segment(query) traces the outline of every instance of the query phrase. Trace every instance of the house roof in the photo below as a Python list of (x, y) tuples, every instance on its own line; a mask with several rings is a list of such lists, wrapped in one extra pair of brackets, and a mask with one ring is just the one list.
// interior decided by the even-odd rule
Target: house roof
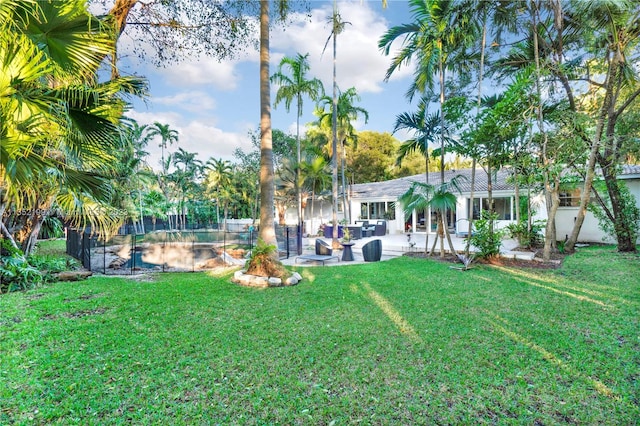
[[(413, 181), (425, 183), (425, 173), (414, 175), (381, 182), (375, 182), (359, 184), (355, 184), (351, 186), (352, 198), (356, 199), (369, 198), (375, 195), (375, 198), (396, 199), (408, 190)], [(493, 191), (514, 190), (514, 184), (507, 179), (511, 176), (511, 170), (508, 168), (501, 168), (494, 176), (492, 180)], [(461, 170), (449, 170), (445, 171), (445, 181), (450, 181), (454, 176), (461, 175), (467, 177), (461, 183), (460, 188), (462, 193), (469, 193), (471, 190), (471, 169), (465, 169)], [(487, 174), (481, 169), (476, 169), (475, 184), (475, 192), (488, 192)], [(640, 177), (640, 165), (623, 165), (620, 177), (632, 178), (636, 177)], [(440, 171), (429, 173), (429, 183), (435, 185), (440, 185)]]
[[(376, 182), (352, 185), (352, 198), (370, 198), (373, 193), (376, 197), (396, 199), (408, 190), (413, 181), (425, 183), (425, 173), (381, 182)], [(467, 178), (462, 180), (460, 188), (463, 193), (471, 191), (471, 169), (465, 169), (463, 170), (447, 170), (444, 177), (445, 181), (450, 181), (454, 176), (461, 175)], [(515, 186), (511, 183), (507, 183), (507, 177), (510, 176), (509, 170), (505, 168), (498, 171), (492, 182), (494, 191), (507, 190), (513, 190)], [(481, 169), (477, 169), (475, 179), (475, 191), (482, 192), (487, 192), (487, 174)], [(429, 173), (429, 183), (435, 185), (440, 185), (440, 171)]]

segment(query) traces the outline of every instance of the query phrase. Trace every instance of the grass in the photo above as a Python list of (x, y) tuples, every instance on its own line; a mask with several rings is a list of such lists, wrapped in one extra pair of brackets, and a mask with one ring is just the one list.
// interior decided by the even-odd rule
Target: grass
[(637, 274), (640, 256), (617, 254), (611, 247), (582, 249), (556, 270), (520, 270), (480, 265), (463, 273), (438, 262), (404, 257), (373, 264), (298, 269), (306, 279), (297, 287), (259, 290), (231, 285), (229, 275), (216, 277), (202, 273), (160, 274), (148, 279), (95, 277), (83, 282), (54, 284), (37, 290), (0, 296), (0, 424), (16, 423), (79, 424), (369, 424), (635, 424), (640, 417), (640, 343), (639, 332), (640, 280)]

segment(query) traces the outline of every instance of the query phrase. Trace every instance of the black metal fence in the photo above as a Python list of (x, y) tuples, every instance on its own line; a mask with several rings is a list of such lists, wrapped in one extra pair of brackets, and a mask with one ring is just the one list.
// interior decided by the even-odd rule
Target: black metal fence
[[(178, 271), (191, 272), (229, 266), (242, 265), (255, 247), (258, 233), (253, 227), (241, 232), (235, 232), (216, 230), (157, 231), (144, 234), (136, 234), (116, 235), (108, 239), (104, 239), (87, 229), (67, 229), (66, 253), (81, 261), (85, 268), (95, 272), (106, 274), (133, 274), (153, 271), (160, 272)], [(300, 252), (300, 240), (297, 227), (276, 227), (276, 233), (280, 258), (288, 258)]]

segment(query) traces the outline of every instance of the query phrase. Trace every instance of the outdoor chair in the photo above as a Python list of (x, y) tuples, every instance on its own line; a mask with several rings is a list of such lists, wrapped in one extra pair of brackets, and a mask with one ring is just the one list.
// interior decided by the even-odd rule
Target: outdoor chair
[(377, 236), (382, 236), (386, 235), (387, 231), (387, 225), (386, 221), (382, 220), (380, 220), (375, 224), (375, 228), (374, 235)]
[(324, 240), (317, 239), (315, 243), (315, 254), (312, 254), (297, 256), (295, 262), (297, 263), (300, 261), (306, 261), (321, 262), (323, 266), (326, 261), (332, 260), (334, 259), (339, 261), (341, 259), (337, 256), (332, 254), (333, 251), (330, 245), (323, 241)]
[(362, 247), (362, 251), (363, 257), (366, 262), (373, 262), (381, 260), (382, 250), (382, 242), (379, 238), (371, 241), (367, 243)]
[(319, 239), (317, 239), (315, 243), (315, 249), (316, 255), (322, 255), (331, 256), (332, 254), (332, 250), (331, 246), (324, 241)]
[(362, 237), (362, 227), (360, 226), (349, 226), (347, 227), (351, 236), (351, 239), (355, 240), (363, 238)]

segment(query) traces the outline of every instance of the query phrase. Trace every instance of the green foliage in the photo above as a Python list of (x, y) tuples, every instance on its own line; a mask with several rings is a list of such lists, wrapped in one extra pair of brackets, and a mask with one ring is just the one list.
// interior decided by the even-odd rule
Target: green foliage
[(266, 258), (272, 257), (277, 251), (277, 246), (273, 244), (268, 244), (262, 239), (258, 239), (257, 243), (252, 252), (250, 258), (249, 263), (255, 263), (259, 264)]
[[(620, 234), (630, 232), (630, 241), (636, 241), (640, 231), (640, 209), (636, 204), (635, 198), (624, 183), (618, 182), (620, 194), (620, 201), (621, 206), (620, 213), (620, 217), (616, 217), (616, 222), (627, 226), (617, 226), (605, 213), (602, 207), (596, 203), (589, 203), (588, 208), (598, 220), (599, 228), (609, 236), (615, 238)], [(597, 182), (594, 185), (603, 196), (604, 201), (610, 211), (611, 209), (611, 202), (605, 187), (604, 182)]]
[(343, 236), (342, 241), (345, 242), (349, 242), (351, 241), (351, 237), (349, 229), (347, 226), (345, 226), (341, 229), (343, 229)]
[(0, 259), (0, 293), (5, 293), (29, 289), (33, 288), (43, 281), (43, 277), (39, 270), (30, 265), (21, 250), (12, 246), (8, 239), (2, 239), (0, 249), (2, 256)]
[(64, 231), (62, 222), (56, 217), (48, 216), (44, 219), (42, 224), (38, 238), (41, 239), (47, 239), (60, 238), (64, 236)]
[(268, 277), (281, 277), (286, 276), (287, 272), (279, 261), (277, 254), (277, 246), (273, 244), (267, 244), (263, 239), (258, 239), (256, 247), (253, 250), (247, 265), (247, 273), (253, 275)]
[(482, 211), (480, 219), (474, 221), (475, 232), (470, 238), (471, 244), (478, 249), (477, 257), (482, 258), (489, 258), (498, 256), (500, 251), (501, 242), (506, 230), (497, 230), (495, 226), (498, 216), (496, 213), (490, 213), (487, 211)]
[(536, 220), (531, 225), (531, 229), (529, 229), (529, 225), (527, 220), (521, 220), (520, 222), (508, 224), (506, 228), (510, 237), (517, 239), (520, 245), (527, 248), (532, 248), (541, 246), (544, 242), (543, 230), (545, 229), (546, 224), (546, 220)]
[(43, 282), (50, 282), (55, 281), (54, 274), (65, 271), (80, 269), (80, 264), (78, 260), (67, 256), (62, 256), (46, 254), (40, 254), (36, 253), (29, 256), (27, 259), (30, 265), (35, 268), (41, 273)]

